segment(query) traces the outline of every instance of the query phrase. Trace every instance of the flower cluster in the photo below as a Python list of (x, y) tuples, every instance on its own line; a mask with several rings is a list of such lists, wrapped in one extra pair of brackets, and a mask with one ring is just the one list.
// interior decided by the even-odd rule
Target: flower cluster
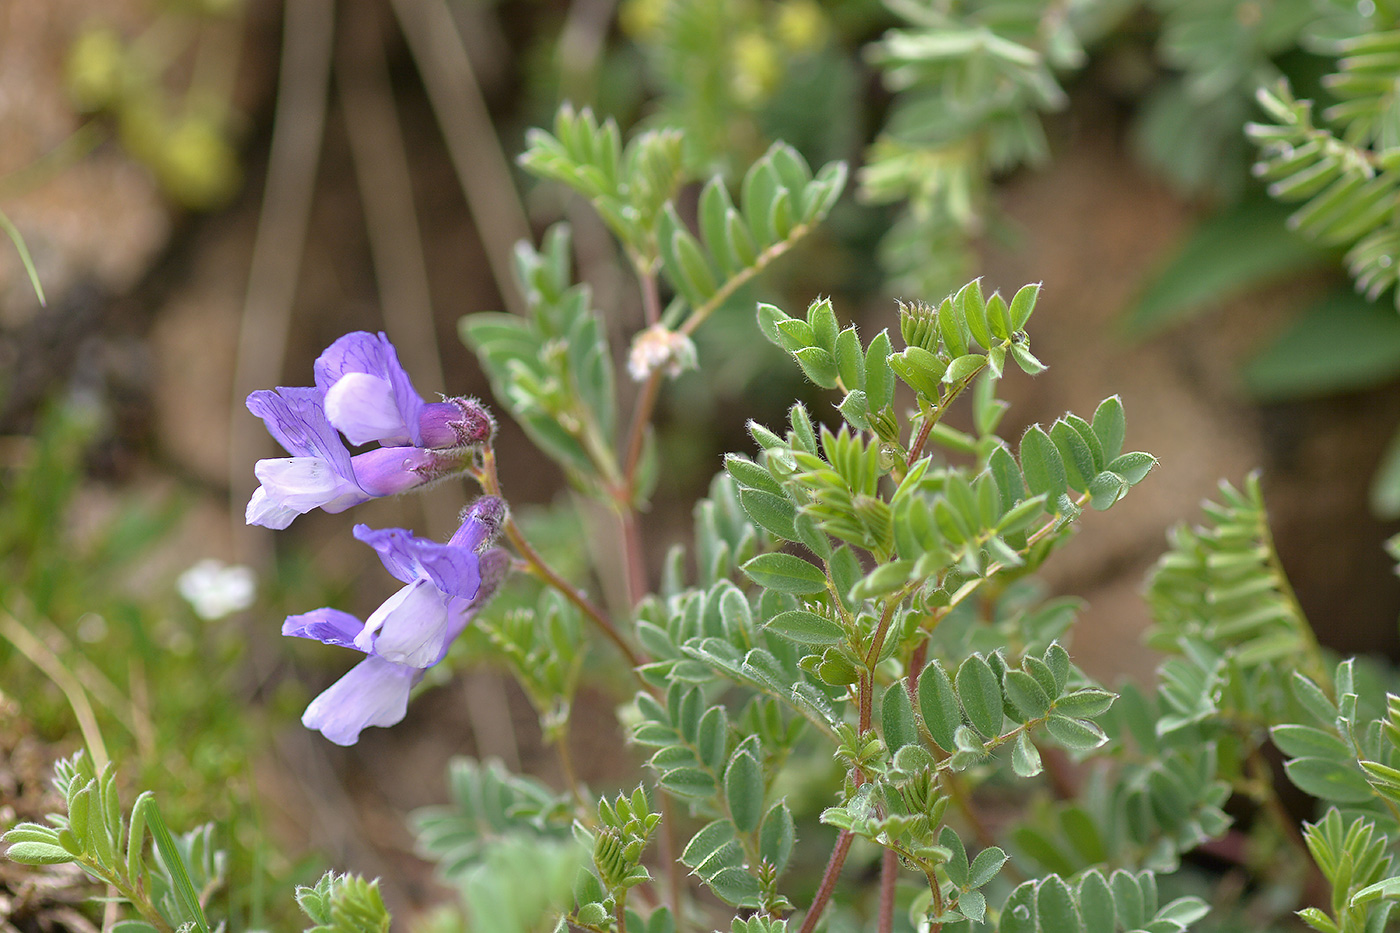
[[(373, 498), (398, 494), (466, 470), (473, 448), (489, 440), (495, 425), (486, 409), (474, 399), (454, 398), (428, 404), (417, 393), (386, 335), (357, 332), (340, 337), (315, 362), (315, 387), (282, 387), (250, 393), (246, 405), (291, 456), (257, 461), (255, 473), (261, 485), (253, 494), (246, 509), (246, 523), (284, 529), (299, 515), (318, 507), (334, 514)], [(355, 446), (379, 442), (379, 447), (352, 456), (340, 434)]]
[[(291, 457), (258, 461), (255, 471), (261, 485), (248, 504), (247, 522), (281, 529), (313, 507), (336, 513), (375, 497), (396, 494), (466, 470), (476, 446), (488, 441), (495, 426), (489, 414), (476, 400), (456, 398), (428, 404), (417, 394), (386, 336), (357, 332), (338, 339), (315, 363), (315, 386), (253, 392), (246, 402)], [(364, 727), (394, 725), (405, 717), (410, 689), (447, 654), (450, 645), (494, 594), (510, 569), (511, 559), (504, 550), (492, 546), (507, 518), (506, 504), (497, 496), (482, 496), (464, 511), (459, 528), (445, 544), (418, 537), (401, 528), (373, 529), (361, 523), (354, 528), (355, 537), (375, 550), (389, 573), (405, 584), (364, 621), (338, 609), (322, 608), (286, 618), (281, 633), (360, 651), (365, 658), (310, 703), (301, 721), (341, 746), (355, 743)], [(354, 446), (379, 443), (380, 447), (352, 455), (340, 435)]]

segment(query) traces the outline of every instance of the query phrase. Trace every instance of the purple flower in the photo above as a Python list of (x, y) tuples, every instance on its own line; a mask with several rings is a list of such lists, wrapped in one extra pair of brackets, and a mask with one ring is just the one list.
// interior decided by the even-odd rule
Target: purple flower
[(493, 540), (505, 519), (505, 504), (496, 497), (482, 497), (465, 513), (463, 523), (446, 545), (420, 538), (400, 529), (375, 530), (356, 525), (355, 535), (376, 549), (389, 572), (407, 584), (363, 622), (347, 613), (327, 607), (287, 618), (282, 634), (313, 639), (366, 653), (367, 657), (312, 702), (303, 716), (303, 723), (339, 745), (353, 744), (364, 727), (393, 725), (404, 717), (410, 688), (420, 680), (424, 671), (442, 661), (449, 647), (501, 583), (510, 567), (510, 556), (501, 549), (482, 550)]
[(246, 512), (246, 522), (278, 529), (287, 527), (297, 516), (318, 507), (330, 512), (338, 512), (372, 498), (356, 481), (351, 455), (324, 415), (320, 393), (316, 389), (280, 387), (276, 391), (258, 390), (249, 395), (246, 403), (249, 410), (264, 421), (270, 433), (292, 457), (261, 460), (255, 465), (255, 473), (261, 484), (249, 501)]
[(352, 332), (338, 339), (315, 361), (315, 386), (322, 392), (328, 420), (355, 446), (377, 441), (386, 445), (411, 445), (415, 447), (450, 448), (482, 443), (495, 428), (484, 408), (472, 399), (453, 399), (427, 404), (414, 388), (409, 377), (397, 359), (396, 350), (383, 333)]
[(276, 391), (260, 390), (249, 395), (246, 407), (263, 420), (272, 436), (293, 456), (258, 461), (254, 471), (261, 484), (249, 501), (245, 522), (277, 529), (286, 528), (297, 516), (318, 507), (333, 514), (376, 497), (394, 495), (461, 471), (469, 464), (466, 452), (439, 451), (410, 447), (384, 447), (352, 456), (327, 418), (319, 389), (281, 386)]

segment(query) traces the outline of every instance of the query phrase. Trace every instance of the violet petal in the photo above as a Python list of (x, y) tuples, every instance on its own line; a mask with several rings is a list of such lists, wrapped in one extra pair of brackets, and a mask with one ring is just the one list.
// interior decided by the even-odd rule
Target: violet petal
[(370, 726), (388, 727), (399, 722), (405, 717), (410, 690), (422, 672), (416, 668), (372, 656), (363, 660), (312, 701), (301, 719), (305, 726), (318, 731), (335, 744), (346, 746), (354, 744), (362, 730)]

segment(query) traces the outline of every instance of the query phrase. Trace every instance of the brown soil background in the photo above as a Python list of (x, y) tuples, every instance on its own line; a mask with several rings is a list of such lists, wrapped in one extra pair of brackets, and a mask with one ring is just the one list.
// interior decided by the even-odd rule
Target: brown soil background
[[(1089, 601), (1072, 646), (1083, 667), (1105, 679), (1149, 676), (1156, 661), (1138, 642), (1147, 620), (1139, 591), (1171, 525), (1194, 518), (1221, 478), (1237, 483), (1260, 467), (1284, 563), (1324, 642), (1340, 650), (1396, 654), (1400, 589), (1379, 543), (1396, 530), (1371, 519), (1364, 489), (1400, 416), (1396, 386), (1266, 409), (1248, 403), (1238, 387), (1237, 366), (1287, 318), (1296, 298), (1286, 289), (1250, 295), (1151, 342), (1128, 346), (1116, 336), (1115, 320), (1199, 213), (1139, 166), (1126, 148), (1124, 114), (1088, 81), (1051, 125), (1056, 157), (1048, 169), (1014, 176), (1001, 187), (1000, 204), (1017, 234), (1014, 247), (986, 247), (982, 268), (987, 284), (1008, 293), (1028, 280), (1046, 283), (1032, 331), (1036, 353), (1052, 367), (1037, 379), (1007, 378), (1004, 391), (1014, 403), (1005, 435), (1070, 410), (1088, 413), (1106, 394), (1120, 393), (1129, 417), (1128, 446), (1157, 453), (1162, 466), (1109, 516), (1089, 515), (1078, 538), (1050, 565), (1049, 585)], [(10, 248), (0, 249), (0, 432), (18, 436), (31, 428), (42, 398), (77, 387), (98, 395), (111, 419), (84, 506), (100, 511), (113, 498), (179, 488), (199, 493), (176, 542), (152, 559), (151, 579), (164, 579), (204, 555), (268, 565), (274, 540), (241, 525), (253, 460), (268, 453), (234, 445), (258, 429), (234, 396), (248, 275), (261, 210), (282, 24), (280, 3), (258, 0), (250, 4), (237, 104), (248, 119), (242, 134), (246, 183), (233, 205), (215, 214), (181, 216), (164, 202), (146, 172), (110, 142), (33, 190), (0, 203), (26, 236), (50, 295), (49, 308), (40, 309)], [(337, 750), (293, 723), (277, 731), (260, 774), (271, 826), (292, 846), (314, 847), (339, 867), (382, 876), (391, 907), (419, 907), (435, 897), (426, 868), (412, 859), (403, 813), (444, 798), (444, 764), (453, 753), (499, 755), (557, 783), (557, 767), (541, 745), (527, 702), (500, 675), (478, 671), (420, 698), (399, 728), (370, 731), (355, 749)], [(424, 245), (433, 327), (404, 355), (411, 368), (440, 352), (442, 383), (417, 375), (421, 391), (487, 395), (480, 369), (454, 336), (458, 317), (502, 304), (429, 105), (385, 3), (341, 4), (338, 43), (373, 41), (386, 49)], [(341, 98), (333, 88), (289, 329), (263, 335), (268, 354), (281, 354), (280, 383), (305, 385), (318, 350), (341, 332), (385, 327)], [(78, 26), (93, 14), (118, 24), (139, 22), (144, 6), (137, 0), (0, 1), (0, 175), (30, 163), (78, 125), (59, 84), (62, 57)], [(504, 6), (464, 31), (489, 102), (510, 124), (519, 76), (515, 24)], [(339, 579), (367, 578), (358, 595), (367, 606), (386, 594), (347, 531), (352, 518), (316, 514), (297, 522), (294, 541), (314, 544), (317, 569)], [(581, 712), (575, 742), (583, 778), (605, 788), (629, 756), (609, 714), (611, 684), (598, 684)], [(515, 505), (551, 500), (561, 481), (505, 423), (500, 454)], [(444, 489), (427, 498), (372, 503), (352, 520), (441, 530), (464, 494)], [(246, 618), (252, 665), (274, 677), (289, 673), (273, 617)], [(662, 502), (646, 520), (655, 563), (688, 522), (690, 501)], [(783, 405), (758, 413), (731, 399), (716, 411), (716, 435), (742, 446), (741, 424), (753, 414), (774, 424)], [(596, 282), (601, 300), (618, 296), (619, 330), (636, 326), (636, 304), (607, 276)], [(894, 325), (893, 303), (843, 308), (837, 310), (876, 328)], [(601, 530), (590, 545), (605, 553), (611, 546)], [(389, 846), (366, 844), (369, 835), (396, 840)], [(406, 326), (389, 309), (388, 330)], [(310, 671), (323, 684), (339, 672)]]

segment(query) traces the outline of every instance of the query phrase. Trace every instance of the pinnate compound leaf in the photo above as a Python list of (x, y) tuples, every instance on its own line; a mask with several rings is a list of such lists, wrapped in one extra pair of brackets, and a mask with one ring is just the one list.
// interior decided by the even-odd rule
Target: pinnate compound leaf
[(1085, 492), (1096, 473), (1092, 452), (1079, 433), (1064, 420), (1059, 420), (1054, 423), (1050, 432), (1050, 437), (1061, 455), (1065, 470), (1067, 484), (1077, 492)]
[(1003, 686), (1007, 697), (1026, 721), (1039, 718), (1045, 715), (1051, 704), (1051, 699), (1041, 685), (1029, 673), (1019, 670), (1008, 670), (1003, 680)]
[(881, 706), (881, 722), (883, 735), (888, 751), (894, 755), (900, 748), (918, 743), (918, 733), (911, 701), (903, 681), (899, 680), (889, 686), (884, 694)]
[(1043, 763), (1038, 750), (1032, 742), (1028, 733), (1023, 731), (1017, 738), (1013, 746), (1012, 757), (1013, 771), (1020, 777), (1032, 777), (1040, 773), (1043, 769)]
[(1205, 916), (1211, 911), (1209, 905), (1199, 897), (1191, 896), (1185, 896), (1176, 899), (1163, 906), (1154, 917), (1154, 921), (1166, 921), (1179, 924), (1184, 928)]
[(1337, 708), (1318, 685), (1300, 672), (1294, 671), (1290, 680), (1291, 692), (1300, 705), (1322, 724), (1330, 726), (1337, 717)]
[(1090, 870), (1081, 877), (1078, 892), (1078, 905), (1084, 925), (1085, 933), (1114, 933), (1115, 929), (1116, 914), (1113, 896), (1110, 888), (1102, 873), (1097, 870)]
[(1032, 283), (1021, 287), (1014, 296), (1009, 309), (1010, 327), (1013, 332), (1018, 332), (1024, 329), (1030, 315), (1032, 314), (1041, 289), (1041, 283)]
[(1008, 898), (1003, 907), (997, 933), (1040, 933), (1036, 920), (1036, 881), (1026, 881), (1017, 887)]
[(1097, 437), (1105, 457), (1110, 462), (1117, 458), (1122, 451), (1126, 429), (1124, 409), (1119, 396), (1115, 395), (1101, 401), (1095, 412), (1092, 421), (1092, 429)]
[(758, 881), (749, 873), (738, 867), (727, 867), (708, 878), (704, 879), (706, 884), (717, 897), (728, 905), (736, 907), (757, 907), (760, 890)]
[(1117, 695), (1099, 688), (1086, 688), (1063, 696), (1054, 702), (1054, 710), (1057, 714), (1073, 718), (1093, 719), (1101, 715), (1111, 707)]
[(1041, 929), (1058, 933), (1079, 933), (1082, 929), (1082, 922), (1074, 901), (1073, 893), (1066, 882), (1057, 875), (1051, 875), (1040, 882), (1036, 892), (1036, 909)]
[(1004, 851), (998, 847), (993, 846), (985, 849), (979, 853), (970, 866), (967, 884), (969, 888), (979, 888), (991, 881), (1009, 858)]
[(1107, 470), (1120, 476), (1130, 485), (1137, 485), (1157, 463), (1156, 458), (1144, 452), (1135, 451), (1123, 454), (1111, 461), (1107, 466)]
[(1386, 898), (1400, 898), (1400, 876), (1385, 879), (1365, 887), (1353, 894), (1349, 902), (1349, 906), (1356, 907), (1365, 905)]
[(787, 497), (756, 489), (741, 488), (738, 493), (739, 502), (747, 514), (757, 525), (776, 537), (788, 541), (797, 541), (797, 535), (794, 524), (797, 509)]
[(1352, 757), (1352, 750), (1342, 739), (1329, 732), (1298, 724), (1288, 723), (1275, 726), (1270, 730), (1271, 737), (1275, 745), (1286, 755), (1293, 758), (1317, 757), (1344, 760)]
[(68, 863), (75, 860), (75, 856), (59, 845), (40, 841), (20, 841), (11, 843), (6, 851), (6, 857), (18, 863), (32, 865), (48, 865)]

